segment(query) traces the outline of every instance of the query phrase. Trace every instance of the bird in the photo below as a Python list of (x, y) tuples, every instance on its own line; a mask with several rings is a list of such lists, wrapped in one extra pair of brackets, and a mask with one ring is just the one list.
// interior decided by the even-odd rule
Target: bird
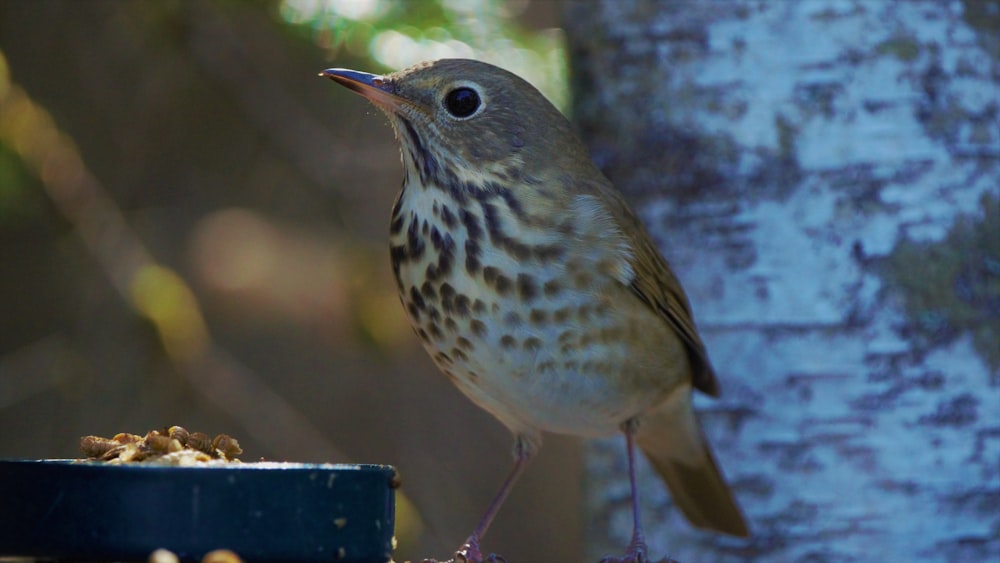
[(472, 59), (439, 59), (382, 75), (341, 68), (324, 69), (320, 74), (364, 97), (387, 116), (400, 146), (404, 180), (392, 208), (389, 225), (390, 259), (400, 300), (411, 325), (436, 366), (471, 401), (494, 416), (514, 434), (514, 467), (467, 540), (454, 554), (453, 561), (484, 562), (481, 541), (520, 475), (541, 446), (543, 432), (592, 438), (624, 433), (632, 500), (633, 536), (622, 557), (605, 557), (603, 563), (638, 563), (650, 560), (639, 513), (634, 448), (642, 450), (669, 489), (675, 503), (694, 526), (737, 537), (749, 537), (747, 522), (713, 455), (692, 406), (693, 390), (717, 397), (720, 385), (693, 319), (690, 303), (681, 285), (637, 215), (592, 159), (568, 119), (529, 82), (500, 67)]

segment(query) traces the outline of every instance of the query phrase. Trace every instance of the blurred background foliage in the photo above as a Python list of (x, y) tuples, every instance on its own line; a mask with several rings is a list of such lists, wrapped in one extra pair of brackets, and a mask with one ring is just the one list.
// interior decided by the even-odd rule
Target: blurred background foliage
[[(0, 458), (76, 458), (79, 436), (139, 432), (174, 424), (239, 438), (247, 459), (390, 463), (400, 468), (408, 500), (399, 510), (400, 559), (446, 555), (465, 538), (510, 466), (510, 438), (502, 427), (459, 395), (431, 365), (402, 317), (388, 265), (387, 216), (402, 177), (397, 149), (384, 119), (361, 99), (315, 75), (330, 65), (382, 72), (441, 57), (472, 57), (498, 63), (530, 79), (561, 107), (567, 104), (565, 56), (557, 3), (540, 0), (435, 0), (404, 2), (368, 0), (139, 1), (8, 0), (0, 4), (0, 357)], [(580, 559), (580, 466), (575, 441), (552, 436), (490, 533), (511, 560), (529, 560), (539, 550), (559, 560)], [(563, 514), (559, 535), (551, 534), (551, 514)]]

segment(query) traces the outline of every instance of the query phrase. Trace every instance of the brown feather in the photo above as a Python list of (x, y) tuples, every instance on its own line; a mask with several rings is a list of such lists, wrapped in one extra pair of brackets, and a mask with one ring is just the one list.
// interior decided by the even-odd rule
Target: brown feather
[(643, 417), (636, 436), (637, 443), (669, 488), (674, 501), (693, 525), (740, 537), (749, 537), (749, 530), (741, 511), (715, 460), (691, 405), (689, 386), (683, 385), (674, 391), (666, 401)]
[(695, 388), (711, 396), (718, 396), (720, 392), (719, 385), (705, 348), (696, 328), (688, 299), (680, 283), (661, 254), (657, 250), (646, 228), (634, 214), (620, 193), (608, 183), (595, 184), (593, 191), (600, 196), (618, 223), (622, 232), (628, 236), (633, 255), (631, 265), (635, 276), (630, 285), (633, 294), (667, 322), (683, 340), (687, 349), (692, 371), (692, 381)]

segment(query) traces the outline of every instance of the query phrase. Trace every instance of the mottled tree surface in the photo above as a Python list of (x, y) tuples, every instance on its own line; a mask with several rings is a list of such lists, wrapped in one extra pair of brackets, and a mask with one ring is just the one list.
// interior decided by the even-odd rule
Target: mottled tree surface
[[(724, 389), (721, 401), (698, 401), (707, 433), (752, 525), (752, 540), (734, 540), (696, 531), (686, 523), (653, 473), (642, 465), (643, 507), (653, 555), (685, 561), (977, 561), (1000, 558), (1000, 71), (1000, 3), (964, 1), (653, 2), (636, 0), (567, 4), (575, 120), (604, 170), (635, 204), (685, 285)], [(588, 463), (591, 557), (623, 549), (631, 532), (621, 439), (591, 445)]]

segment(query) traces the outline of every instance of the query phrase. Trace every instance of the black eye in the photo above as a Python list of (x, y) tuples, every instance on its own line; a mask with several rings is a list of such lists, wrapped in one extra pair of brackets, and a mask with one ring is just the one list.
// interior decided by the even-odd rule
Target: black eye
[(466, 87), (460, 87), (451, 91), (445, 96), (444, 105), (448, 112), (456, 117), (463, 118), (472, 115), (480, 107), (480, 99), (478, 93), (473, 89)]

